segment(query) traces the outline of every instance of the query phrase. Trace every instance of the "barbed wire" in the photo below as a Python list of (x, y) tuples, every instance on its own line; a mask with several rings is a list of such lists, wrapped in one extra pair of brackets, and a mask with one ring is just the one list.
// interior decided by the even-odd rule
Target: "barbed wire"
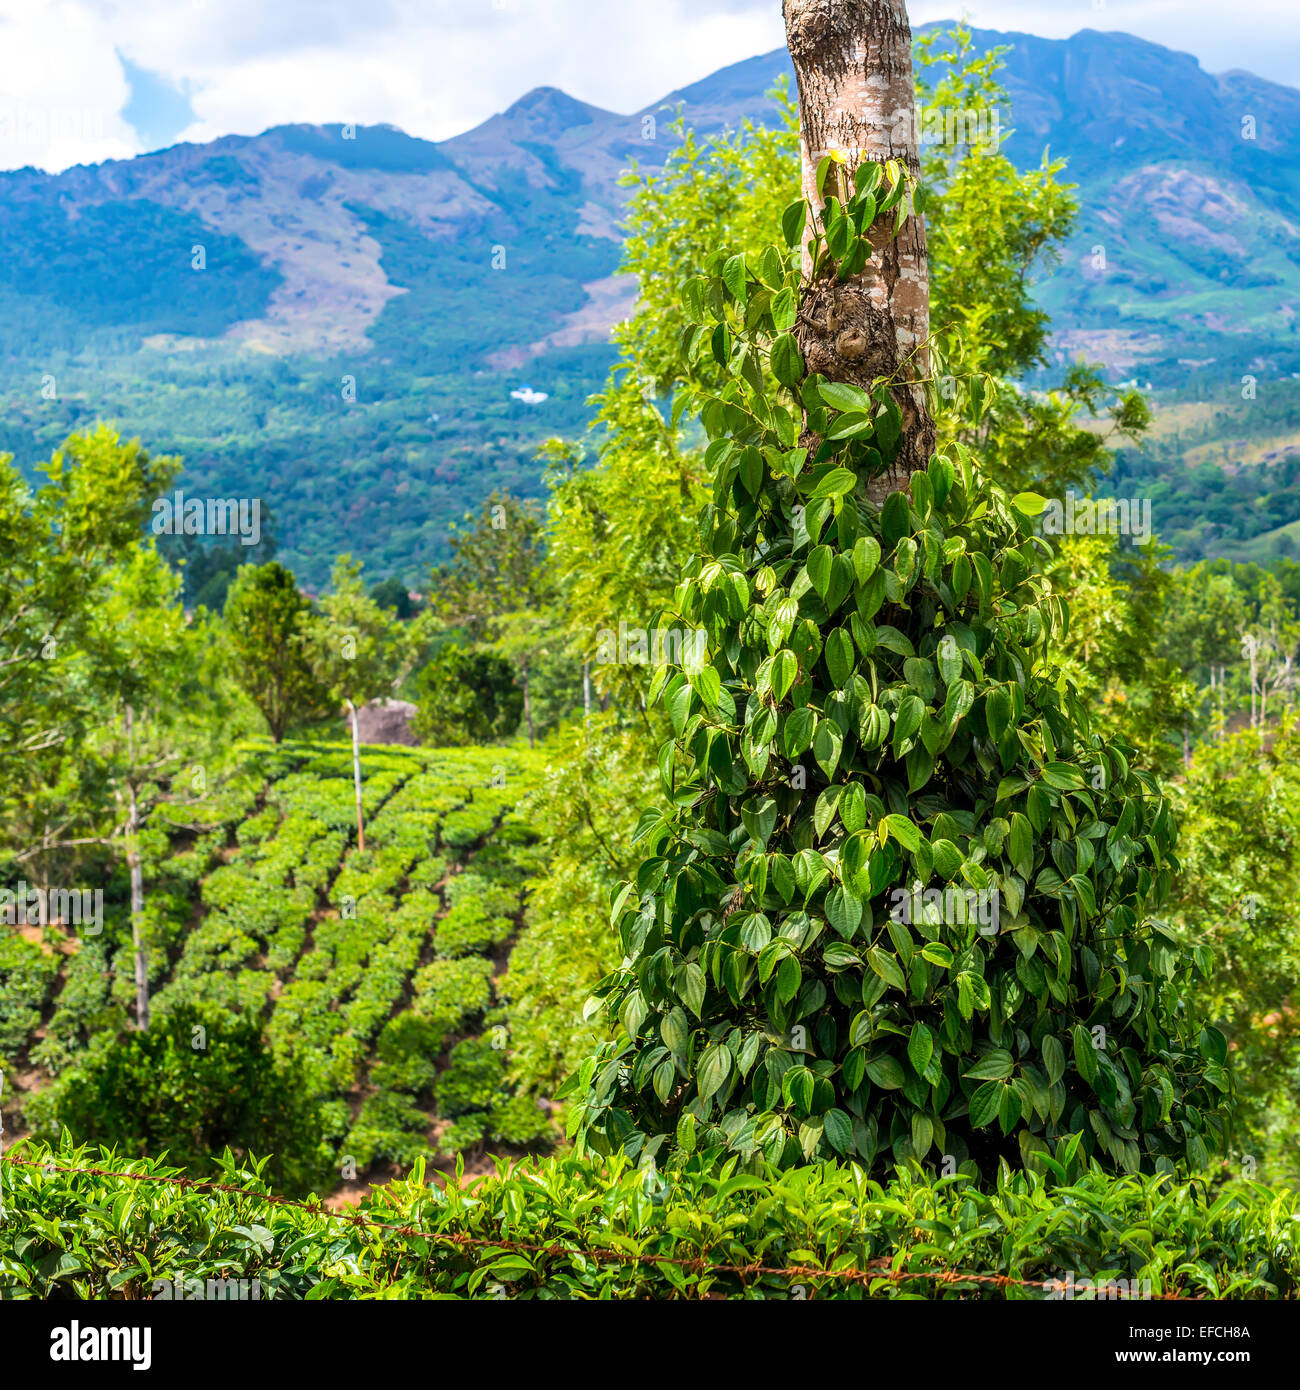
[[(186, 1176), (112, 1170), (95, 1167), (69, 1167), (4, 1155), (0, 1164), (40, 1169), (44, 1174), (59, 1173), (158, 1183), (182, 1189), (224, 1193), (297, 1210), (319, 1218), (391, 1232), (409, 1239), (422, 1239), (452, 1246), (561, 1257), (579, 1256), (606, 1263), (635, 1263), (673, 1266), (699, 1274), (731, 1274), (739, 1277), (774, 1276), (795, 1281), (802, 1279), (842, 1280), (869, 1285), (878, 1281), (899, 1283), (916, 1280), (931, 1280), (941, 1285), (968, 1284), (1060, 1290), (1060, 1279), (1036, 1280), (953, 1270), (830, 1269), (814, 1265), (769, 1266), (756, 1261), (747, 1264), (715, 1263), (701, 1256), (690, 1257), (634, 1252), (599, 1246), (570, 1246), (558, 1242), (536, 1243), (469, 1235), (461, 1232), (431, 1232), (409, 1224), (380, 1221), (357, 1209), (340, 1213), (302, 1200), (210, 1180), (191, 1179)], [(1144, 1301), (1196, 1301), (1179, 1294), (1167, 1293), (1144, 1295), (1113, 1289), (1125, 1299)], [(881, 1265), (888, 1265), (888, 1257), (880, 1256)]]

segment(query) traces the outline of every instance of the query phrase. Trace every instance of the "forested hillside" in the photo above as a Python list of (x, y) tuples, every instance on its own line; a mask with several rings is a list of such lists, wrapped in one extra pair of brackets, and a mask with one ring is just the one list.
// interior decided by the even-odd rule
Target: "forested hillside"
[[(632, 309), (634, 283), (617, 275), (628, 165), (657, 170), (677, 145), (676, 112), (701, 134), (781, 119), (769, 89), (791, 72), (782, 50), (724, 70), (627, 116), (598, 109), (543, 87), (465, 135), (433, 144), (385, 127), (288, 126), (50, 176), (30, 170), (0, 174), (0, 444), (27, 469), (72, 431), (106, 418), (186, 462), (188, 485), (213, 496), (259, 496), (273, 514), (284, 559), (312, 585), (324, 583), (331, 555), (346, 549), (419, 588), (425, 564), (445, 554), (445, 525), (496, 487), (538, 496), (537, 443), (582, 432), (586, 399), (609, 366), (608, 330)], [(1080, 186), (1082, 214), (1061, 244), (1061, 264), (1035, 264), (1029, 277), (1053, 320), (1053, 359), (1104, 362), (1108, 381), (1151, 380), (1163, 401), (1182, 393), (1235, 401), (1245, 372), (1260, 378), (1262, 400), (1300, 366), (1294, 322), (1300, 283), (1300, 169), (1288, 138), (1300, 115), (1297, 93), (1243, 74), (1208, 76), (1188, 57), (1124, 35), (1084, 31), (1063, 42), (974, 30), (976, 51), (1009, 44), (1000, 106), (945, 108), (923, 141), (979, 118), (978, 141), (1031, 170), (1050, 152)], [(1176, 487), (1182, 458), (1161, 459), (1161, 480)], [(1292, 395), (1285, 395), (1287, 428), (1300, 424)]]

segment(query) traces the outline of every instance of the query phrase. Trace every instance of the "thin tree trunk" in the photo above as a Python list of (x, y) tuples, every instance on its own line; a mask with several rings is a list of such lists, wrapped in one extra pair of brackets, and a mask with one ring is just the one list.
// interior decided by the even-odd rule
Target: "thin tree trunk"
[(134, 956), (134, 978), (136, 990), (136, 1020), (138, 1029), (145, 1032), (150, 1026), (147, 949), (144, 939), (144, 895), (142, 861), (138, 846), (139, 810), (134, 768), (134, 725), (133, 708), (127, 704), (124, 715), (128, 744), (128, 849), (127, 858), (130, 880), (132, 933)]
[[(282, 679), (278, 674), (275, 678), (274, 695), (272, 702), (272, 714), (267, 714), (267, 718), (273, 742), (278, 745), (282, 742), (285, 730), (285, 705)], [(282, 650), (277, 653), (277, 667), (285, 658)]]
[(42, 849), (40, 863), (40, 873), (41, 885), (46, 894), (46, 901), (49, 901), (48, 894), (50, 886), (49, 877), (49, 856), (50, 834), (48, 817), (43, 821)]
[(1251, 728), (1257, 727), (1256, 704), (1257, 681), (1256, 662), (1256, 650), (1253, 642), (1250, 651), (1251, 712)]
[(358, 837), (358, 851), (365, 851), (362, 795), (362, 785), (359, 743), (359, 714), (356, 706), (350, 698), (347, 703), (351, 715), (354, 773), (354, 784)]
[(522, 660), (522, 673), (525, 716), (528, 732), (530, 750), (535, 746), (534, 729), (531, 705), (528, 657), (524, 656)]
[[(869, 232), (873, 253), (862, 273), (839, 283), (833, 264), (811, 280), (812, 260), (804, 244), (804, 286), (795, 333), (807, 368), (832, 380), (869, 388), (877, 376), (895, 379), (894, 394), (902, 413), (903, 435), (900, 454), (886, 473), (868, 483), (868, 495), (878, 501), (905, 484), (910, 473), (927, 466), (936, 437), (921, 380), (929, 375), (929, 292), (924, 221), (911, 212), (894, 238), (894, 212), (878, 219)], [(910, 29), (903, 0), (783, 0), (787, 39), (798, 84), (803, 195), (820, 225), (821, 199), (815, 181), (820, 158), (835, 150), (845, 155), (849, 190), (854, 169), (865, 162), (899, 161), (914, 181), (919, 173)]]
[(589, 723), (591, 712), (591, 691), (589, 662), (584, 660), (583, 667), (584, 718)]
[[(134, 952), (134, 972), (137, 1001), (137, 1023), (140, 1030), (148, 1030), (150, 1023), (150, 1009), (147, 952), (143, 934), (144, 896), (142, 862), (138, 848), (133, 847), (129, 855), (132, 925)], [(134, 838), (138, 830), (138, 806), (134, 785), (130, 790), (130, 835)]]

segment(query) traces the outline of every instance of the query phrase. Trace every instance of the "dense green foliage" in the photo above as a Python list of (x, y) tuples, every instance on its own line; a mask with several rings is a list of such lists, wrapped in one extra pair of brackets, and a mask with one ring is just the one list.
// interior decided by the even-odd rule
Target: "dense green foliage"
[(454, 643), (442, 648), (422, 669), (413, 686), (418, 709), (413, 728), (423, 743), (449, 745), (500, 740), (518, 727), (523, 708), (523, 691), (517, 683), (512, 663), (493, 652), (467, 650)]
[[(1238, 1179), (1208, 1193), (1204, 1184), (1088, 1173), (1067, 1186), (1003, 1172), (989, 1193), (960, 1178), (929, 1181), (909, 1174), (879, 1185), (855, 1165), (817, 1164), (791, 1172), (736, 1175), (701, 1160), (651, 1177), (622, 1161), (607, 1165), (568, 1158), (497, 1173), (466, 1188), (425, 1186), (422, 1171), (365, 1198), (361, 1208), (373, 1221), (429, 1233), (434, 1239), (265, 1202), (258, 1195), (183, 1191), (158, 1183), (44, 1172), (40, 1167), (4, 1167), (7, 1220), (0, 1225), (0, 1279), (15, 1297), (170, 1297), (156, 1281), (199, 1280), (198, 1297), (209, 1279), (258, 1281), (260, 1298), (401, 1299), (438, 1297), (524, 1299), (872, 1298), (1040, 1299), (1063, 1296), (1053, 1283), (1127, 1281), (1110, 1295), (1255, 1298), (1296, 1297), (1300, 1274), (1292, 1233), (1299, 1211), (1295, 1197)], [(123, 1168), (120, 1156), (67, 1148), (56, 1152), (24, 1147), (16, 1157), (61, 1167)], [(264, 1189), (255, 1169), (231, 1161), (223, 1181), (257, 1193)], [(146, 1162), (132, 1171), (164, 1175), (176, 1170)], [(750, 1263), (789, 1273), (736, 1273)], [(989, 1280), (938, 1281), (948, 1271)], [(998, 1287), (998, 1274), (1031, 1285)], [(809, 1275), (810, 1266), (839, 1276)]]
[(1236, 379), (1224, 393), (1186, 388), (1165, 403), (1159, 429), (1139, 447), (1124, 441), (1117, 449), (1110, 483), (1114, 496), (1150, 498), (1162, 537), (1182, 563), (1218, 558), (1265, 563), (1298, 557), (1297, 513), (1300, 509), (1300, 381), (1286, 378), (1270, 382), (1256, 394)]
[(118, 564), (135, 550), (149, 510), (149, 499), (170, 482), (176, 471), (175, 459), (153, 458), (135, 441), (126, 445), (107, 427), (69, 440), (42, 469), (48, 481), (38, 489), (30, 489), (8, 455), (0, 455), (0, 626), (6, 658), (0, 668), (0, 751), (49, 763), (42, 755), (74, 750), (106, 685), (112, 682), (113, 633), (102, 622)]
[(1239, 1094), (1233, 1121), (1234, 1146), (1247, 1170), (1294, 1184), (1300, 1177), (1295, 1142), (1300, 1059), (1296, 997), (1300, 966), (1300, 922), (1295, 911), (1300, 892), (1300, 730), (1291, 716), (1269, 735), (1249, 730), (1200, 747), (1184, 781), (1173, 792), (1181, 827), (1180, 848), (1182, 867), (1171, 915), (1186, 943), (1213, 954), (1216, 969), (1206, 978), (1192, 982), (1187, 1009), (1226, 1034)]
[[(1043, 323), (1023, 302), (1023, 270), (1069, 207), (1028, 198), (1026, 220), (1007, 228), (1005, 263), (1020, 296), (992, 284), (979, 320), (1000, 317), (1013, 359), (975, 362), (946, 421), (951, 453), (877, 511), (862, 486), (896, 454), (901, 422), (889, 395), (806, 378), (792, 330), (800, 287), (797, 257), (772, 245), (734, 253), (729, 230), (699, 229), (698, 261), (675, 306), (627, 333), (629, 353), (682, 385), (672, 417), (699, 415), (709, 442), (702, 462), (715, 481), (699, 525), (703, 545), (655, 625), (708, 634), (708, 660), (660, 667), (650, 688), (673, 722), (658, 765), (671, 812), (647, 811), (637, 832), (643, 859), (612, 914), (625, 964), (597, 991), (622, 1031), (575, 1077), (573, 1128), (582, 1144), (654, 1156), (672, 1135), (683, 1149), (721, 1144), (783, 1164), (827, 1154), (972, 1157), (986, 1173), (997, 1155), (1024, 1160), (1081, 1133), (1088, 1151), (1132, 1172), (1160, 1161), (1202, 1163), (1222, 1139), (1223, 1037), (1188, 1029), (1173, 981), (1191, 966), (1147, 920), (1168, 892), (1174, 826), (1154, 784), (1130, 768), (1131, 749), (1098, 738), (1059, 666), (1065, 613), (1042, 572), (1052, 552), (1031, 535), (1041, 497), (1012, 506), (988, 476), (1023, 477), (1014, 452), (971, 465), (963, 444), (999, 439), (998, 422), (985, 427), (988, 371), (1038, 353)], [(813, 272), (852, 274), (866, 255), (865, 229), (879, 216), (907, 215), (909, 195), (896, 168), (860, 167), (853, 187), (826, 202)], [(932, 880), (1006, 905), (1002, 932), (939, 909), (901, 919), (889, 906)], [(722, 196), (736, 197), (728, 172), (747, 158), (769, 167), (771, 137), (721, 151)], [(680, 249), (660, 231), (670, 195), (649, 189), (650, 245)], [(937, 94), (987, 89), (987, 69), (956, 68)], [(1061, 488), (1078, 479), (1074, 449), (1054, 468), (1050, 448), (1039, 470)], [(796, 199), (782, 218), (781, 241), (798, 248), (807, 212)], [(1068, 407), (1037, 425), (1062, 441), (1077, 433)], [(940, 173), (961, 193), (971, 157)], [(964, 367), (978, 332), (948, 350)], [(800, 447), (800, 414), (820, 451)], [(1052, 199), (1051, 169), (1032, 187)], [(1006, 165), (1004, 198), (1017, 191)]]
[(583, 1017), (583, 1004), (598, 981), (617, 965), (621, 947), (608, 922), (608, 887), (633, 873), (638, 859), (631, 808), (651, 800), (657, 791), (653, 764), (645, 755), (644, 730), (620, 727), (618, 717), (612, 712), (593, 716), (579, 728), (566, 729), (549, 742), (550, 763), (525, 804), (529, 820), (543, 837), (547, 869), (532, 882), (526, 910), (527, 927), (513, 950), (502, 988), (507, 997), (513, 1035), (512, 1064), (515, 1076), (528, 1087), (551, 1096), (605, 1035), (600, 1022)]
[(319, 1105), (306, 1097), (297, 1076), (277, 1065), (264, 1041), (259, 1023), (234, 1015), (181, 1008), (145, 1032), (97, 1033), (85, 1058), (63, 1074), (30, 1116), (41, 1127), (65, 1128), (81, 1138), (125, 1153), (162, 1156), (198, 1177), (209, 1169), (212, 1156), (224, 1151), (273, 1154), (266, 1172), (277, 1189), (305, 1193), (329, 1178), (331, 1156), (323, 1143)]
[[(0, 268), (0, 303), (11, 330), (20, 330), (32, 350), (66, 349), (106, 331), (131, 340), (159, 332), (215, 337), (242, 319), (258, 316), (283, 277), (265, 264), (238, 237), (217, 231), (196, 212), (182, 212), (153, 202), (110, 199), (75, 211), (56, 203), (7, 198), (0, 202), (0, 237), (9, 249)], [(194, 247), (203, 247), (205, 266), (201, 272), (192, 264)]]
[[(582, 654), (594, 653), (600, 630), (654, 627), (698, 541), (697, 518), (708, 497), (717, 455), (707, 450), (684, 393), (720, 385), (728, 373), (690, 318), (679, 287), (697, 273), (717, 246), (761, 264), (767, 246), (782, 239), (781, 215), (799, 189), (794, 106), (778, 91), (779, 120), (702, 140), (686, 129), (662, 171), (633, 172), (624, 265), (640, 282), (639, 311), (615, 330), (621, 356), (597, 405), (597, 462), (581, 468), (583, 450), (553, 442), (547, 556), (571, 643)], [(1087, 373), (1072, 373), (1060, 390), (1045, 398), (1022, 396), (989, 375), (991, 343), (1017, 343), (1016, 370), (1029, 371), (1039, 362), (1044, 327), (1027, 288), (1034, 273), (1049, 263), (1076, 210), (1056, 164), (1018, 176), (1007, 160), (961, 142), (924, 148), (924, 176), (931, 193), (930, 236), (940, 255), (961, 261), (959, 274), (933, 259), (934, 313), (953, 382), (936, 382), (943, 437), (970, 444), (994, 474), (1016, 483), (1035, 462), (1034, 482), (1043, 492), (1061, 490), (1107, 458), (1100, 438), (1077, 420), (1095, 394)], [(548, 845), (551, 867), (529, 909), (534, 923), (511, 974), (516, 1008), (534, 1042), (517, 1054), (527, 1076), (549, 1088), (558, 1056), (575, 1060), (575, 1030), (555, 1022), (554, 980), (570, 981), (575, 998), (618, 963), (617, 940), (606, 931), (609, 888), (635, 870), (619, 803), (646, 805), (655, 780), (656, 750), (672, 730), (661, 706), (642, 707), (647, 672), (636, 664), (594, 664), (592, 678), (616, 714), (562, 745), (563, 771), (543, 785), (533, 819), (556, 830)], [(1123, 735), (1161, 768), (1184, 718), (1152, 651), (1150, 689), (1140, 647), (1117, 640), (1110, 666), (1076, 662), (1073, 672), (1110, 693), (1121, 677), (1133, 681), (1134, 702), (1162, 717), (1127, 721), (1099, 718), (1102, 730)], [(987, 114), (1005, 98), (993, 78), (997, 63), (957, 47), (923, 55), (923, 111), (956, 106)], [(1064, 591), (1113, 588), (1109, 553), (1090, 552), (1069, 564)], [(1151, 611), (1148, 583), (1124, 616)], [(678, 398), (673, 411), (662, 414), (650, 392)], [(1116, 629), (1114, 605), (1098, 618), (1107, 634)]]
[[(575, 1123), (585, 1142), (654, 1154), (673, 1133), (682, 1148), (722, 1144), (784, 1164), (822, 1154), (973, 1157), (986, 1174), (997, 1156), (1028, 1158), (1081, 1133), (1086, 1152), (1129, 1171), (1172, 1160), (1201, 1166), (1220, 1139), (1219, 1094), (1228, 1089), (1222, 1036), (1188, 1028), (1174, 987), (1191, 964), (1150, 916), (1168, 892), (1174, 823), (1154, 783), (1090, 730), (1086, 714), (1049, 661), (1056, 619), (1027, 516), (942, 458), (875, 514), (854, 505), (858, 474), (833, 445), (815, 468), (764, 428), (752, 395), (739, 392), (716, 414), (724, 450), (709, 547), (678, 588), (676, 618), (709, 631), (709, 660), (697, 669), (655, 674), (677, 736), (659, 759), (675, 815), (649, 813), (639, 828), (646, 858), (612, 914), (629, 964), (601, 988), (625, 1035), (582, 1067)], [(856, 389), (813, 383), (804, 391), (820, 436), (882, 441), (888, 416)], [(938, 882), (963, 900), (993, 893), (1007, 920), (938, 908), (902, 918), (889, 904)]]
[(415, 616), (418, 610), (418, 606), (404, 584), (393, 576), (371, 587), (370, 597), (383, 609), (392, 611), (397, 619), (403, 621)]

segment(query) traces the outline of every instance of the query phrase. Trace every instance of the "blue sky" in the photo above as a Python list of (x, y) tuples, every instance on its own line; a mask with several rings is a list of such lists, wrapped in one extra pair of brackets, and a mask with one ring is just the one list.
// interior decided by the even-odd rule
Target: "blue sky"
[(148, 148), (160, 148), (172, 143), (181, 132), (196, 122), (198, 118), (190, 99), (193, 83), (187, 78), (172, 80), (139, 67), (119, 52), (117, 56), (122, 66), (130, 91), (130, 98), (122, 112), (123, 118)]
[[(610, 110), (631, 111), (726, 64), (775, 48), (784, 40), (778, 0), (347, 0), (0, 0), (0, 169), (32, 164), (49, 169), (131, 155), (182, 139), (207, 140), (229, 133), (252, 134), (283, 121), (389, 123), (425, 138), (444, 138), (484, 120), (533, 86), (553, 85)], [(1122, 30), (1193, 53), (1210, 72), (1241, 68), (1300, 87), (1300, 9), (1295, 0), (1248, 0), (1226, 19), (1222, 0), (1001, 0), (966, 6), (968, 19), (981, 27), (1063, 38), (1083, 28)], [(914, 24), (954, 16), (960, 6), (919, 0), (908, 7)]]

